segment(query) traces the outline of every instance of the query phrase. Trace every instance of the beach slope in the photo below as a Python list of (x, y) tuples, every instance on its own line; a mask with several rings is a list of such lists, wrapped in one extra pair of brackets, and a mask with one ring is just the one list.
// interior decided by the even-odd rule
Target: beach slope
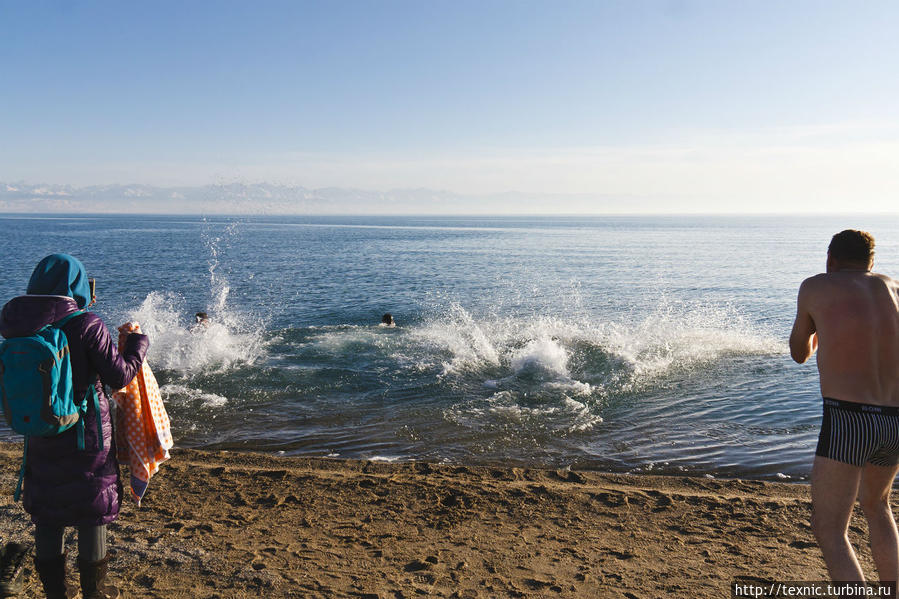
[[(420, 597), (728, 597), (733, 581), (825, 579), (824, 566), (808, 525), (810, 510), (807, 485), (681, 477), (640, 476), (589, 472), (278, 457), (248, 453), (177, 450), (152, 481), (141, 510), (128, 501), (118, 521), (110, 526), (110, 546), (116, 553), (111, 572), (127, 597), (191, 598), (234, 597), (362, 597), (373, 599)], [(31, 538), (31, 525), (11, 496), (20, 460), (20, 446), (3, 443), (0, 447), (0, 485), (6, 490), (0, 499), (0, 534), (5, 540)], [(854, 541), (867, 529), (856, 513), (851, 532)], [(866, 546), (861, 553), (866, 572), (874, 572)], [(34, 575), (25, 597), (40, 597)], [(73, 533), (69, 535), (70, 561), (76, 554)]]

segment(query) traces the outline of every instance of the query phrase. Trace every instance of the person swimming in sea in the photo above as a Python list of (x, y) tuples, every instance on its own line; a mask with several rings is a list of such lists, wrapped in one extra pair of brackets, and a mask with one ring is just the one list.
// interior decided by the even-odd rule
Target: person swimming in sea
[(396, 325), (395, 321), (390, 313), (385, 313), (382, 317), (381, 321), (380, 326), (391, 327), (395, 327)]
[(202, 311), (195, 314), (195, 323), (190, 328), (190, 332), (195, 333), (203, 331), (207, 329), (211, 325), (211, 321), (207, 313)]

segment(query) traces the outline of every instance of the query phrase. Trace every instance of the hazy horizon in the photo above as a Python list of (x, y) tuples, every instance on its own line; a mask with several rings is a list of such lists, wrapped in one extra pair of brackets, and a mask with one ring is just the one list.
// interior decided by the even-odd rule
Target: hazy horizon
[[(295, 216), (558, 216), (704, 216), (783, 216), (808, 214), (797, 210), (790, 204), (782, 204), (778, 210), (763, 209), (749, 210), (745, 205), (723, 202), (715, 209), (697, 210), (689, 204), (669, 202), (667, 198), (622, 199), (580, 194), (529, 194), (512, 192), (486, 195), (457, 194), (449, 191), (421, 189), (365, 190), (334, 187), (318, 189), (274, 184), (237, 182), (202, 186), (160, 187), (144, 185), (125, 185), (73, 186), (0, 181), (0, 214), (11, 215), (144, 214), (148, 215)], [(843, 206), (818, 208), (815, 214), (898, 214), (899, 209), (875, 211)]]

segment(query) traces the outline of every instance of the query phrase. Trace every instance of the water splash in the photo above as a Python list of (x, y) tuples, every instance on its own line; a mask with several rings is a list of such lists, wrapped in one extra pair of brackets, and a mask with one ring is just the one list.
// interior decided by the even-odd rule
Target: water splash
[(420, 343), (433, 352), (450, 354), (450, 359), (442, 363), (443, 375), (455, 374), (487, 367), (497, 367), (501, 364), (500, 355), (490, 334), (484, 330), (462, 306), (457, 303), (452, 303), (446, 315), (434, 320), (422, 327), (413, 329), (412, 334), (413, 340)]
[(233, 221), (223, 228), (204, 220), (205, 226), (201, 236), (208, 253), (207, 263), (210, 299), (209, 306), (206, 310), (209, 320), (203, 323), (196, 322), (183, 297), (175, 293), (154, 291), (148, 294), (139, 308), (131, 313), (129, 318), (140, 322), (143, 330), (151, 339), (149, 358), (153, 364), (161, 369), (173, 371), (185, 377), (203, 373), (222, 372), (240, 365), (252, 365), (264, 355), (264, 340), (265, 322), (261, 319), (235, 309), (229, 302), (230, 284), (222, 268), (226, 252), (240, 231), (240, 221)]
[(597, 339), (630, 370), (629, 383), (638, 386), (675, 371), (683, 371), (732, 355), (776, 355), (785, 352), (783, 342), (770, 333), (753, 327), (734, 307), (714, 305), (665, 303), (654, 312), (634, 323), (611, 322), (597, 328)]
[(621, 319), (598, 322), (583, 316), (573, 318), (555, 317), (488, 317), (477, 320), (458, 304), (453, 304), (444, 315), (438, 316), (409, 333), (412, 340), (422, 346), (426, 360), (442, 355), (442, 376), (460, 378), (482, 375), (487, 377), (484, 382), (495, 385), (497, 373), (520, 379), (529, 377), (542, 382), (569, 382), (573, 380), (609, 390), (650, 385), (659, 378), (700, 366), (730, 355), (783, 354), (782, 342), (773, 335), (754, 326), (732, 307), (696, 304), (664, 304), (652, 313), (634, 321)]
[(226, 249), (230, 247), (239, 232), (240, 221), (232, 221), (220, 233), (214, 234), (212, 228), (205, 229), (203, 233), (203, 241), (209, 253), (208, 263), (209, 285), (211, 296), (211, 309), (221, 315), (226, 314), (227, 301), (230, 290), (230, 285), (226, 276), (219, 272)]
[(183, 385), (171, 383), (171, 384), (163, 385), (160, 390), (165, 400), (176, 399), (183, 401), (200, 401), (202, 406), (209, 408), (219, 408), (224, 406), (229, 402), (226, 397), (213, 393), (206, 392)]
[(629, 321), (626, 317), (598, 322), (584, 315), (557, 317), (534, 316), (474, 317), (457, 303), (408, 333), (407, 343), (418, 347), (408, 354), (418, 354), (421, 368), (440, 366), (439, 379), (463, 391), (468, 398), (445, 411), (444, 415), (448, 420), (471, 427), (495, 426), (529, 428), (564, 434), (587, 430), (602, 422), (602, 411), (609, 399), (650, 388), (673, 376), (680, 377), (729, 356), (779, 354), (784, 351), (778, 338), (754, 326), (731, 306), (665, 303), (652, 313)]
[(143, 331), (149, 336), (151, 342), (148, 359), (155, 368), (174, 371), (184, 376), (202, 373), (221, 372), (242, 364), (251, 365), (264, 355), (264, 327), (253, 318), (241, 316), (224, 307), (210, 313), (210, 322), (205, 325), (193, 323), (193, 314), (185, 309), (184, 299), (172, 292), (150, 292), (137, 310), (130, 313), (129, 318), (140, 323)]
[(517, 376), (532, 373), (538, 375), (546, 375), (550, 377), (568, 378), (569, 374), (568, 365), (568, 352), (559, 341), (548, 337), (542, 337), (537, 339), (531, 339), (522, 347), (511, 352), (510, 359), (510, 367)]

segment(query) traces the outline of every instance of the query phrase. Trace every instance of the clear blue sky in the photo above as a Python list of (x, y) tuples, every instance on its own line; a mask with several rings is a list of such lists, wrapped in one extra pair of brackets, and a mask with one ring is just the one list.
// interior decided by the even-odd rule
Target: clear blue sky
[(899, 2), (804, 1), (464, 1), (52, 2), (0, 0), (0, 181), (88, 184), (137, 182), (159, 185), (196, 185), (227, 179), (378, 189), (419, 186), (468, 193), (521, 192), (594, 194), (610, 197), (657, 197), (709, 207), (721, 202), (795, 201), (799, 209), (861, 193), (872, 209), (890, 209), (899, 191)]

